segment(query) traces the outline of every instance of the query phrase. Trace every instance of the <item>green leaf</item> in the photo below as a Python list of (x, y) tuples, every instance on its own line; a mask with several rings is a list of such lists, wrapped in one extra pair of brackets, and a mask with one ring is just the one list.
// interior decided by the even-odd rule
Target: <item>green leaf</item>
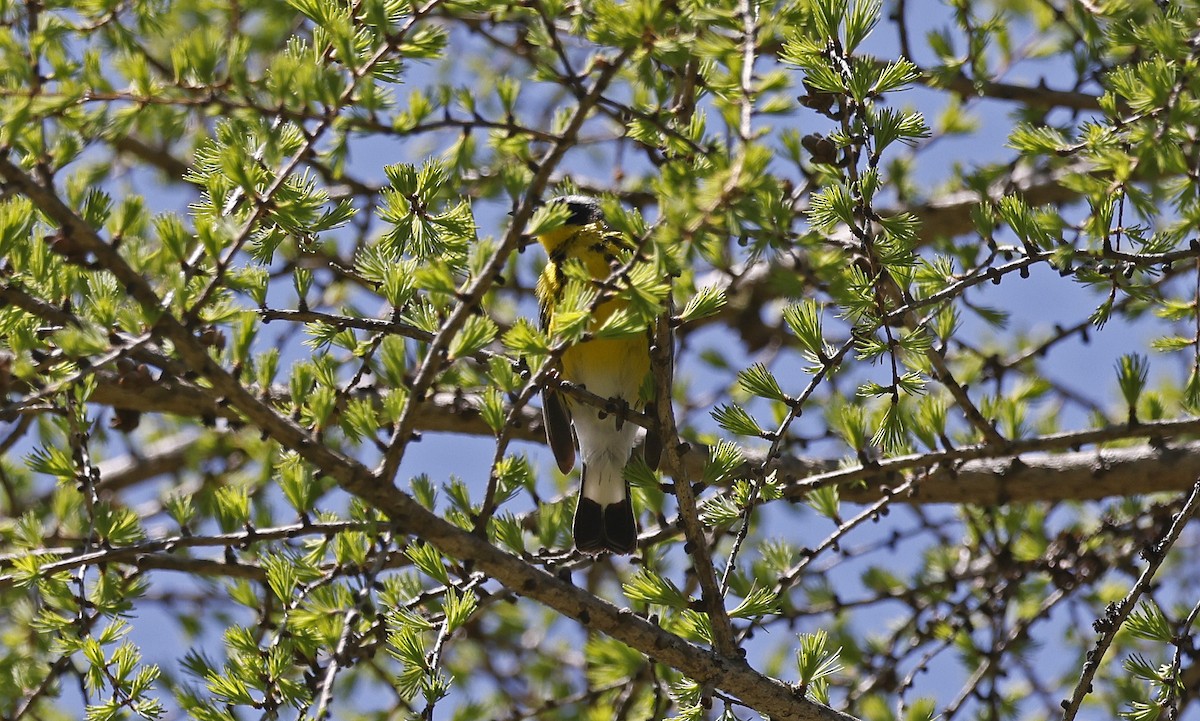
[(832, 520), (836, 523), (841, 523), (840, 508), (840, 493), (837, 486), (830, 484), (816, 489), (806, 494), (805, 502), (821, 515)]
[(765, 433), (745, 409), (736, 405), (719, 405), (710, 414), (722, 428), (732, 433), (739, 435), (764, 437)]
[(564, 226), (570, 218), (571, 212), (567, 204), (562, 202), (552, 202), (536, 208), (526, 228), (526, 234), (536, 237), (543, 235)]
[(452, 632), (466, 624), (479, 605), (476, 596), (470, 591), (459, 592), (453, 587), (449, 587), (443, 599), (442, 606), (447, 626), (448, 632)]
[(623, 477), (634, 488), (650, 490), (660, 488), (661, 480), (656, 472), (650, 468), (640, 453), (635, 453), (623, 469)]
[(854, 53), (858, 47), (872, 31), (880, 19), (882, 5), (881, 0), (856, 0), (849, 12), (845, 17), (845, 35), (844, 48), (847, 53)]
[(1171, 677), (1170, 666), (1156, 665), (1138, 653), (1133, 653), (1123, 661), (1123, 667), (1134, 677), (1160, 685), (1167, 681)]
[(746, 391), (756, 396), (778, 401), (787, 401), (788, 399), (774, 375), (761, 363), (756, 363), (738, 373), (738, 384)]
[(905, 711), (904, 721), (935, 721), (939, 716), (937, 703), (937, 699), (933, 697), (921, 697), (909, 702)]
[(295, 451), (287, 451), (281, 457), (276, 465), (280, 487), (285, 497), (295, 510), (301, 513), (306, 513), (312, 510), (312, 505), (320, 494), (321, 490), (314, 480), (311, 468)]
[(305, 330), (309, 337), (304, 344), (315, 350), (320, 350), (328, 348), (333, 342), (335, 337), (342, 332), (342, 328), (332, 324), (321, 321), (317, 321), (305, 324)]
[(740, 448), (734, 444), (727, 441), (719, 441), (709, 448), (709, 458), (703, 473), (702, 480), (705, 485), (715, 485), (725, 480), (745, 462), (744, 456)]
[(1054, 244), (1049, 233), (1042, 223), (1042, 219), (1019, 197), (1015, 195), (1009, 195), (1002, 198), (997, 206), (997, 211), (1001, 219), (1011, 227), (1013, 231), (1030, 250), (1041, 252)]
[(380, 425), (375, 405), (370, 398), (354, 398), (347, 402), (339, 417), (339, 426), (353, 443), (359, 443), (366, 439), (375, 437)]
[(821, 306), (811, 300), (806, 300), (798, 304), (785, 307), (783, 313), (784, 321), (800, 343), (807, 356), (814, 360), (823, 364), (831, 358), (832, 352), (824, 340), (822, 327)]
[(423, 572), (430, 577), (445, 585), (450, 585), (449, 574), (443, 563), (441, 555), (433, 545), (423, 542), (414, 542), (409, 545), (405, 552), (406, 556)]
[(1068, 141), (1060, 131), (1053, 127), (1042, 124), (1032, 125), (1024, 124), (1013, 130), (1009, 137), (1008, 146), (1029, 155), (1039, 156), (1052, 155), (1068, 145)]
[(182, 528), (187, 527), (195, 517), (196, 509), (192, 502), (191, 494), (180, 492), (172, 492), (167, 497), (164, 503), (164, 511)]
[(495, 338), (497, 331), (496, 325), (487, 315), (472, 315), (467, 318), (460, 330), (451, 340), (448, 359), (452, 360), (473, 355), (484, 348)]
[(494, 517), (490, 526), (493, 538), (506, 548), (520, 556), (527, 552), (524, 539), (524, 532), (522, 528), (520, 519), (508, 512), (502, 512)]
[(920, 113), (912, 113), (889, 107), (885, 107), (868, 112), (868, 120), (873, 130), (876, 140), (876, 153), (895, 142), (899, 142), (912, 147), (918, 139), (929, 137), (931, 132)]
[(719, 494), (703, 501), (699, 509), (700, 519), (706, 526), (721, 528), (727, 527), (740, 520), (743, 514), (743, 509), (732, 496), (725, 494)]
[(222, 531), (229, 532), (242, 529), (249, 521), (249, 495), (247, 487), (226, 485), (217, 488), (214, 498), (216, 504), (215, 513)]
[(866, 409), (861, 405), (852, 403), (844, 403), (828, 408), (829, 420), (832, 429), (855, 451), (865, 451), (868, 444)]
[(864, 571), (862, 575), (862, 583), (869, 590), (882, 595), (890, 595), (903, 591), (906, 587), (905, 583), (889, 569), (877, 566), (872, 566)]
[(839, 225), (856, 226), (855, 218), (856, 204), (848, 188), (840, 184), (832, 184), (813, 194), (808, 212), (808, 217), (814, 228), (820, 231), (830, 233), (834, 232)]
[(35, 217), (32, 202), (24, 196), (11, 196), (4, 201), (0, 203), (0, 257), (9, 257), (19, 246), (23, 246), (32, 235)]
[(889, 62), (883, 69), (879, 71), (870, 89), (870, 95), (880, 95), (901, 89), (917, 80), (920, 76), (916, 65), (904, 58)]
[(314, 233), (330, 230), (343, 226), (353, 218), (357, 211), (351, 199), (347, 198), (339, 201), (331, 208), (327, 210), (317, 219), (308, 226), (307, 230)]
[(834, 38), (840, 36), (839, 29), (846, 16), (848, 0), (823, 0), (812, 5), (812, 27), (807, 30), (814, 36), (820, 38)]
[(632, 601), (640, 601), (648, 604), (665, 606), (681, 610), (689, 607), (689, 600), (675, 584), (648, 569), (643, 568), (623, 584), (623, 590), (626, 596)]
[(64, 481), (72, 479), (76, 476), (76, 465), (66, 449), (55, 446), (48, 446), (35, 449), (27, 455), (25, 462), (31, 471), (53, 476)]
[(1163, 643), (1169, 643), (1174, 636), (1174, 631), (1170, 623), (1154, 601), (1142, 601), (1131, 614), (1125, 625), (1131, 634), (1138, 638)]
[(733, 609), (728, 614), (735, 618), (755, 618), (770, 614), (778, 614), (780, 610), (779, 600), (776, 594), (769, 589), (756, 587)]
[(526, 319), (520, 317), (503, 337), (503, 344), (519, 354), (526, 355), (548, 355), (551, 349), (550, 338)]
[(887, 404), (885, 412), (874, 435), (871, 440), (871, 444), (880, 448), (889, 453), (896, 453), (904, 450), (908, 442), (908, 433), (906, 419), (902, 405), (896, 401)]
[(100, 540), (111, 545), (129, 545), (144, 539), (145, 535), (140, 523), (138, 515), (131, 509), (105, 502), (95, 504), (93, 511), (94, 531)]
[(1179, 336), (1167, 336), (1160, 338), (1154, 339), (1151, 343), (1152, 348), (1161, 352), (1171, 352), (1183, 350), (1191, 348), (1197, 344), (1195, 338), (1187, 338)]
[(828, 635), (823, 629), (816, 632), (799, 636), (799, 648), (796, 653), (796, 657), (800, 688), (810, 692), (819, 700), (830, 677), (843, 670), (839, 658), (841, 648), (830, 650)]
[(593, 634), (588, 637), (585, 653), (588, 660), (587, 677), (590, 683), (601, 686), (620, 685), (647, 667), (648, 660), (645, 654), (622, 643), (598, 634)]
[(681, 325), (714, 315), (724, 308), (727, 302), (724, 290), (715, 286), (706, 286), (698, 291), (696, 295), (689, 299), (678, 318)]
[(303, 267), (296, 267), (293, 271), (293, 285), (300, 303), (302, 307), (307, 304), (306, 298), (313, 282), (313, 275), (311, 270)]
[(448, 296), (454, 295), (458, 288), (458, 281), (449, 265), (444, 263), (426, 263), (417, 268), (412, 277), (413, 284), (416, 288), (434, 293), (444, 294)]
[(496, 387), (488, 387), (484, 392), (481, 398), (481, 417), (494, 434), (499, 434), (504, 426), (507, 415), (503, 395)]
[(1145, 356), (1138, 354), (1128, 354), (1121, 357), (1116, 364), (1119, 388), (1132, 414), (1136, 408), (1138, 399), (1145, 387), (1148, 376), (1148, 361)]
[(77, 359), (99, 354), (108, 350), (109, 342), (106, 333), (98, 326), (88, 324), (84, 326), (68, 326), (53, 333), (50, 338), (51, 342), (62, 350), (68, 357)]
[(506, 455), (497, 463), (495, 472), (497, 477), (497, 502), (502, 503), (512, 497), (523, 488), (532, 488), (534, 477), (532, 469), (526, 456), (522, 455)]
[(299, 577), (294, 562), (282, 554), (268, 554), (260, 561), (266, 573), (268, 585), (278, 600), (287, 605), (293, 603), (293, 594), (299, 582)]
[(592, 338), (601, 339), (625, 338), (645, 334), (647, 326), (646, 321), (627, 308), (617, 308), (592, 334)]

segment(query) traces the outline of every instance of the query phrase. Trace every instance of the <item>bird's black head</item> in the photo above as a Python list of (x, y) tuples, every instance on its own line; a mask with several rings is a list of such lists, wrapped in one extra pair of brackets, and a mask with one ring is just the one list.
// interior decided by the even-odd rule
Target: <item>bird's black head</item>
[(587, 225), (596, 222), (604, 222), (604, 216), (598, 201), (591, 197), (579, 195), (568, 195), (554, 198), (547, 202), (565, 204), (570, 212), (570, 216), (567, 221), (567, 225), (576, 226)]

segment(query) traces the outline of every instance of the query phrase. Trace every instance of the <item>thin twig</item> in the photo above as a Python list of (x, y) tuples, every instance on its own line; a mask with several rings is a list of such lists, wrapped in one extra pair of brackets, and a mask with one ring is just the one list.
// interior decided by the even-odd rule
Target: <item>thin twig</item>
[(1150, 589), (1151, 582), (1167, 555), (1187, 524), (1195, 515), (1200, 505), (1200, 479), (1197, 480), (1186, 502), (1174, 519), (1171, 526), (1159, 542), (1143, 551), (1142, 557), (1148, 562), (1135, 584), (1121, 601), (1109, 606), (1103, 618), (1096, 621), (1094, 625), (1100, 634), (1093, 649), (1089, 653), (1071, 698), (1063, 701), (1063, 721), (1073, 721), (1077, 714), (1083, 701), (1092, 691), (1094, 677), (1114, 639), (1133, 611), (1142, 595)]

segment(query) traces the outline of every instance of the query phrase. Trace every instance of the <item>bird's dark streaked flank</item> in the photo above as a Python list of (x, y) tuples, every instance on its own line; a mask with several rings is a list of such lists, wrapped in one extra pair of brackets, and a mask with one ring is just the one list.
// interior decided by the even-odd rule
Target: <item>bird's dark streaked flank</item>
[[(572, 401), (554, 390), (543, 391), (543, 416), (549, 443), (561, 472), (567, 473), (574, 467), (576, 442), (582, 462), (582, 479), (573, 527), (576, 548), (589, 554), (607, 550), (623, 555), (636, 550), (637, 526), (629, 489), (623, 475), (636, 441), (637, 426), (599, 408)], [(565, 225), (538, 236), (550, 259), (536, 286), (543, 326), (548, 328), (567, 281), (563, 265), (573, 259), (579, 261), (594, 280), (608, 279), (616, 263), (628, 261), (632, 250), (625, 240), (609, 229), (598, 202), (585, 196), (564, 196), (549, 202), (565, 204), (571, 214)], [(565, 380), (582, 386), (596, 395), (640, 409), (639, 391), (650, 369), (649, 338), (648, 333), (611, 338), (585, 340), (567, 349), (561, 356), (559, 371)], [(624, 304), (614, 298), (597, 305), (591, 327), (596, 328)]]

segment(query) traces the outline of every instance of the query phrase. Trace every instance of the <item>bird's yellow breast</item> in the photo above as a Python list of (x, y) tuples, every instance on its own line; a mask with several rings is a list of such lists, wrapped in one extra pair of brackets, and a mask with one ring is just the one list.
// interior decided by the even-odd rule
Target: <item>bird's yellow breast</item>
[[(561, 359), (564, 379), (585, 385), (593, 392), (605, 397), (619, 397), (636, 404), (638, 391), (650, 368), (648, 337), (640, 335), (619, 338), (594, 339), (582, 342), (566, 350)], [(592, 278), (602, 280), (610, 277), (615, 263), (628, 259), (628, 249), (615, 237), (605, 233), (599, 223), (587, 226), (568, 226), (540, 236), (539, 240), (548, 253), (549, 260), (538, 282), (537, 293), (544, 324), (549, 325), (553, 315), (554, 306), (566, 282), (562, 265), (571, 259), (579, 260)], [(610, 299), (596, 306), (590, 329), (595, 330), (618, 309), (627, 305), (626, 300)]]
[[(563, 266), (568, 260), (579, 260), (592, 278), (599, 280), (607, 279), (613, 270), (613, 264), (623, 259), (622, 255), (627, 249), (614, 237), (605, 233), (599, 223), (586, 226), (564, 226), (539, 236), (539, 241), (546, 250), (549, 260), (540, 277), (536, 290), (544, 321), (548, 321), (555, 302), (561, 294), (565, 281)], [(617, 309), (625, 305), (624, 301), (613, 299), (600, 304), (596, 309), (592, 329), (604, 321)]]
[(562, 375), (566, 380), (584, 385), (590, 391), (605, 398), (618, 397), (636, 405), (643, 380), (650, 370), (648, 339), (644, 336), (632, 336), (623, 338), (607, 339), (596, 339), (580, 343), (566, 350), (562, 356)]

